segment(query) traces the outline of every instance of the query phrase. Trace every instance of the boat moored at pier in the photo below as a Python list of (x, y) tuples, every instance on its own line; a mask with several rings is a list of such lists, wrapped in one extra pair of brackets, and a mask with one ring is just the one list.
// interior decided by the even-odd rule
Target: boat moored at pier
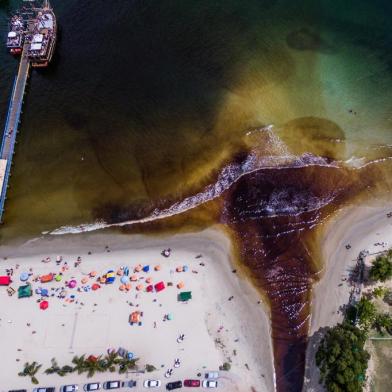
[(38, 11), (33, 25), (29, 35), (30, 45), (28, 52), (28, 56), (32, 67), (46, 67), (52, 59), (56, 43), (57, 33), (57, 27), (56, 18), (52, 8), (48, 0), (45, 0), (44, 4)]
[(24, 33), (25, 23), (22, 17), (18, 15), (14, 15), (11, 19), (10, 24), (10, 28), (7, 37), (6, 45), (9, 50), (11, 54), (17, 55), (21, 54), (23, 46), (24, 40)]

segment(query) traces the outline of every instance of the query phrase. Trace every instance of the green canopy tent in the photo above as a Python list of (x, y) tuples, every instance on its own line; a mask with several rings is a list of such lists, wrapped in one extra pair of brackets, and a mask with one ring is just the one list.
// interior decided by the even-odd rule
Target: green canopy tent
[(180, 292), (178, 296), (178, 300), (182, 302), (188, 301), (188, 300), (192, 299), (192, 292), (190, 291), (186, 291), (188, 292)]
[(32, 289), (30, 284), (22, 286), (21, 285), (18, 289), (18, 298), (22, 298), (31, 297), (32, 295)]

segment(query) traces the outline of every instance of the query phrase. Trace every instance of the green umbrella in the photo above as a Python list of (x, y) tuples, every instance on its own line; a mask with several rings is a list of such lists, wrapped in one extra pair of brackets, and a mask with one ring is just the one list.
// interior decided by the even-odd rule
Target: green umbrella
[(55, 276), (55, 280), (58, 282), (60, 282), (62, 280), (62, 276), (58, 274), (58, 275)]
[(173, 316), (170, 312), (167, 316), (168, 321), (169, 320), (172, 320), (173, 318)]

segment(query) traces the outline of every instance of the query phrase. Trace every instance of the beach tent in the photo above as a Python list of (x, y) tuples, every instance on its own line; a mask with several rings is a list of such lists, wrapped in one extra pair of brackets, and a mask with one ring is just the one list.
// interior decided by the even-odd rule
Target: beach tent
[(46, 310), (49, 306), (49, 305), (48, 301), (42, 301), (39, 306), (41, 310)]
[(31, 297), (33, 293), (32, 292), (31, 286), (30, 284), (26, 284), (28, 285), (20, 286), (18, 289), (18, 298), (22, 298)]
[(152, 292), (153, 290), (153, 285), (148, 285), (146, 289), (147, 292)]
[(11, 278), (8, 276), (0, 276), (0, 286), (8, 286), (11, 282)]
[(183, 292), (179, 293), (178, 298), (178, 300), (183, 302), (192, 299), (192, 292), (190, 291), (186, 291), (188, 292)]
[(132, 323), (137, 323), (141, 321), (141, 315), (139, 311), (135, 311), (131, 313), (129, 317), (129, 321), (132, 325)]
[(110, 284), (114, 282), (115, 280), (115, 275), (114, 271), (110, 270), (109, 270), (106, 275), (106, 282), (104, 283)]
[(164, 288), (165, 290), (165, 285), (163, 281), (160, 282), (157, 283), (157, 285), (156, 283), (154, 287), (156, 292), (159, 292), (163, 290)]
[(45, 283), (53, 281), (54, 276), (52, 275), (54, 274), (46, 274), (48, 275), (43, 275), (40, 277), (40, 281), (41, 283)]

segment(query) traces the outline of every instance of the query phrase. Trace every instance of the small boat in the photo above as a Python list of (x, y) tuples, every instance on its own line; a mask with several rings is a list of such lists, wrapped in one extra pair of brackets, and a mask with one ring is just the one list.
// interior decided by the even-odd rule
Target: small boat
[(11, 19), (9, 32), (8, 32), (6, 45), (12, 55), (17, 55), (21, 54), (23, 46), (24, 40), (24, 33), (25, 23), (22, 17), (18, 15), (14, 15)]
[(30, 46), (28, 52), (28, 54), (32, 67), (47, 67), (53, 56), (57, 37), (57, 27), (56, 18), (52, 8), (48, 0), (45, 0), (41, 9), (38, 10), (30, 39)]

